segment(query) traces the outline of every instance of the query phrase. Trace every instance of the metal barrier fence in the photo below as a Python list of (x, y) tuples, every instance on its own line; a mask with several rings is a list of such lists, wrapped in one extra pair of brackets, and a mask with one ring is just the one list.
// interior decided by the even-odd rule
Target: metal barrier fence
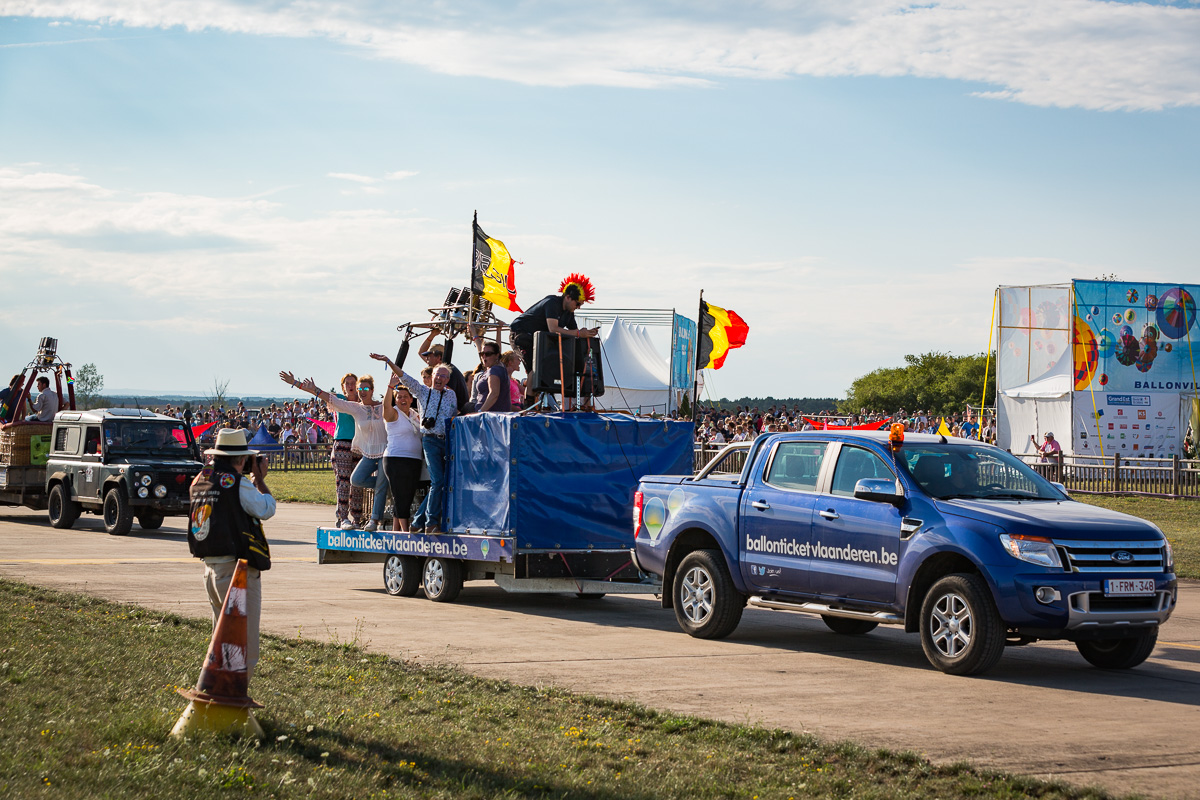
[(279, 448), (263, 453), (269, 457), (269, 468), (273, 471), (305, 471), (332, 470), (331, 456), (332, 450), (332, 443), (319, 443), (315, 444), (306, 442), (280, 445)]
[(1130, 458), (1115, 454), (1109, 457), (1066, 455), (1059, 453), (1049, 461), (1043, 462), (1035, 456), (1022, 457), (1034, 470), (1050, 480), (1062, 483), (1072, 492), (1087, 494), (1128, 495), (1200, 499), (1200, 459), (1183, 459), (1177, 455), (1169, 459), (1153, 458)]

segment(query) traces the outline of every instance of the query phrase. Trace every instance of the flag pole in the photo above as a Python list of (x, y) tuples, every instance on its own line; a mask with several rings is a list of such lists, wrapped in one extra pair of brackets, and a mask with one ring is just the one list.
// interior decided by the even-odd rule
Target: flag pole
[(467, 322), (468, 337), (473, 323), (473, 312), (475, 288), (475, 265), (477, 233), (478, 229), (477, 210), (475, 210), (473, 220), (471, 241), (472, 253), (470, 263), (470, 273)]
[(693, 386), (692, 421), (694, 426), (697, 420), (698, 412), (697, 406), (698, 402), (698, 379), (700, 371), (700, 358), (702, 327), (702, 322), (704, 305), (703, 298), (703, 289), (701, 288), (699, 296), (697, 322), (696, 355)]

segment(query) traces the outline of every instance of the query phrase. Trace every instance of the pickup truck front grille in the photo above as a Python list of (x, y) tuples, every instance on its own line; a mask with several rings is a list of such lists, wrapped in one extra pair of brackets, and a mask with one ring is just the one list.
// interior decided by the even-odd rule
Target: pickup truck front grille
[(1067, 571), (1078, 573), (1160, 573), (1164, 571), (1164, 548), (1161, 541), (1095, 541), (1055, 540), (1054, 544), (1058, 547)]

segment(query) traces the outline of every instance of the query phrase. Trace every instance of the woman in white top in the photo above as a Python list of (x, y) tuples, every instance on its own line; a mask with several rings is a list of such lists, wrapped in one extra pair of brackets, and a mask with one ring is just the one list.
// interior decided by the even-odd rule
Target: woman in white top
[[(374, 495), (371, 519), (362, 529), (369, 532), (377, 530), (385, 509), (388, 484), (382, 465), (382, 460), (387, 444), (387, 435), (383, 417), (383, 405), (373, 398), (374, 380), (370, 375), (359, 376), (357, 386), (358, 402), (341, 399), (319, 388), (311, 377), (296, 383), (291, 373), (281, 372), (280, 377), (286, 382), (323, 400), (329, 407), (352, 416), (356, 422), (352, 448), (363, 455), (353, 471), (350, 481), (352, 486), (374, 489)], [(348, 519), (341, 524), (342, 529), (353, 529), (354, 523)]]
[(423, 455), (419, 416), (414, 409), (414, 400), (408, 389), (399, 383), (399, 377), (392, 375), (383, 403), (383, 417), (387, 434), (387, 446), (383, 460), (383, 469), (387, 477), (394, 502), (393, 530), (409, 532), (409, 518), (414, 497), (420, 480)]

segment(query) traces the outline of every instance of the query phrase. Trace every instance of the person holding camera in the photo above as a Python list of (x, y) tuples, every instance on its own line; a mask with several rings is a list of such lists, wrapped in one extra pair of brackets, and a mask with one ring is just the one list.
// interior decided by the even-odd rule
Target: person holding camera
[(442, 533), (442, 515), (445, 495), (447, 438), (451, 419), (457, 414), (457, 399), (453, 391), (447, 386), (451, 373), (447, 365), (441, 364), (434, 368), (432, 386), (428, 387), (406, 373), (387, 356), (373, 353), (370, 357), (385, 363), (418, 402), (420, 411), (422, 447), (430, 477), (429, 492), (411, 522), (413, 532)]
[(249, 448), (245, 430), (225, 429), (218, 431), (213, 448), (204, 453), (213, 456), (213, 463), (199, 472), (191, 485), (188, 542), (190, 553), (204, 562), (204, 584), (212, 610), (214, 629), (218, 621), (238, 559), (247, 559), (247, 674), (251, 673), (258, 659), (261, 604), (261, 573), (271, 567), (270, 551), (261, 522), (276, 513), (276, 502), (265, 482), (268, 460)]

